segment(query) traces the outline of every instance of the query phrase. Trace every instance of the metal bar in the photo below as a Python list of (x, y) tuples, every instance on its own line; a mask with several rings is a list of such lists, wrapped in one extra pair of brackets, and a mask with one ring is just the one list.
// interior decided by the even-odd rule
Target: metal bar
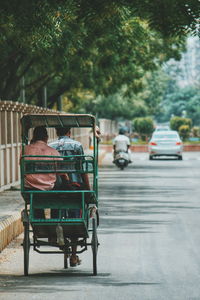
[(33, 206), (33, 195), (34, 194), (30, 193), (30, 209), (29, 218), (30, 220), (33, 219), (33, 209), (32, 204)]
[(78, 121), (77, 117), (75, 117), (76, 123), (78, 128), (79, 126), (80, 128), (80, 123)]
[[(39, 250), (36, 248), (34, 248), (34, 252), (35, 251), (41, 254), (63, 254), (66, 252), (62, 251), (43, 251)], [(87, 250), (86, 246), (84, 249), (76, 251), (77, 254), (80, 254), (86, 251)], [(72, 254), (72, 252), (69, 252), (69, 254)]]
[(21, 160), (20, 163), (20, 167), (21, 165), (20, 170), (21, 184), (21, 191), (24, 191), (24, 160)]
[(82, 204), (82, 219), (85, 219), (85, 195), (86, 194), (82, 193), (82, 198), (81, 196)]
[(37, 219), (31, 218), (31, 223), (33, 226), (36, 225), (46, 225), (44, 226), (48, 225), (50, 226), (54, 224), (55, 225), (64, 225), (66, 224), (75, 226), (73, 225), (80, 225), (84, 223), (85, 222), (82, 218), (70, 219)]
[(31, 193), (36, 194), (55, 194), (59, 193), (57, 194), (64, 193), (95, 193), (95, 191), (93, 190), (50, 190), (46, 191), (40, 190), (24, 190), (23, 193), (27, 194)]

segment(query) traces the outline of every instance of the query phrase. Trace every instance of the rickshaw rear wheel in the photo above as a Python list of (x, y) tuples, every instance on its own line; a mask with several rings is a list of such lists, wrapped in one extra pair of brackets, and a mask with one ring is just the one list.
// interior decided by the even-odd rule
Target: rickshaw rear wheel
[(98, 247), (97, 230), (97, 225), (96, 218), (93, 218), (92, 221), (92, 243), (91, 241), (93, 256), (93, 275), (97, 276), (97, 253)]
[(30, 246), (29, 229), (29, 223), (25, 223), (24, 226), (24, 238), (23, 242), (24, 258), (24, 275), (27, 276), (28, 276), (29, 268), (29, 256)]

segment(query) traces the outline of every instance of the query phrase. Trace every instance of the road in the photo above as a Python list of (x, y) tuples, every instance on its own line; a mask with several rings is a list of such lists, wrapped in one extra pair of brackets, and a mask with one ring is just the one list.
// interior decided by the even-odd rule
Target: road
[(83, 261), (81, 265), (64, 271), (62, 257), (54, 255), (40, 255), (31, 251), (30, 262), (30, 269), (31, 277), (23, 278), (23, 257), (20, 245), (22, 236), (12, 243), (0, 256), (0, 300), (7, 300), (16, 299), (20, 300), (33, 299), (49, 300), (53, 299), (88, 300), (106, 299), (117, 300), (141, 300), (145, 299), (162, 300), (192, 300), (200, 299), (200, 236), (199, 232), (200, 224), (200, 153), (184, 153), (184, 161), (170, 160), (157, 160), (149, 161), (147, 154), (133, 154), (133, 164), (123, 171), (117, 169), (111, 162), (111, 154), (107, 154), (104, 160), (104, 167), (100, 169), (99, 175), (100, 191), (100, 212), (101, 220), (98, 232), (100, 244), (98, 255), (98, 273), (97, 277), (91, 276), (92, 266), (92, 253), (90, 249), (81, 256)]

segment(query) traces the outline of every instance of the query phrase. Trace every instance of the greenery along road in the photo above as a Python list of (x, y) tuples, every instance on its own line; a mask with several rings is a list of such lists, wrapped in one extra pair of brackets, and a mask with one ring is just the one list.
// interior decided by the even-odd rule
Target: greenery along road
[[(4, 100), (18, 100), (20, 96), (20, 91), (22, 84), (26, 92), (26, 103), (41, 105), (45, 86), (48, 92), (47, 107), (54, 107), (58, 97), (62, 95), (66, 96), (63, 109), (72, 111), (98, 113), (99, 115), (114, 118), (119, 115), (129, 118), (155, 112), (158, 103), (162, 94), (164, 79), (158, 80), (161, 74), (153, 72), (164, 62), (173, 57), (178, 59), (184, 47), (185, 36), (188, 31), (196, 32), (200, 8), (198, 0), (165, 0), (149, 1), (132, 0), (114, 1), (100, 0), (41, 1), (10, 0), (1, 2), (0, 9), (0, 55), (0, 97)], [(105, 113), (105, 102), (107, 109)]]

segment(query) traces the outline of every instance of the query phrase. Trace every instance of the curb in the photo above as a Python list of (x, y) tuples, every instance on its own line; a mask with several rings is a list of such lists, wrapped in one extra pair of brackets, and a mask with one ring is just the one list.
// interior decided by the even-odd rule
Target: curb
[(23, 232), (23, 224), (21, 221), (21, 213), (19, 212), (17, 213), (16, 213), (6, 219), (2, 221), (0, 221), (0, 252), (16, 237)]

